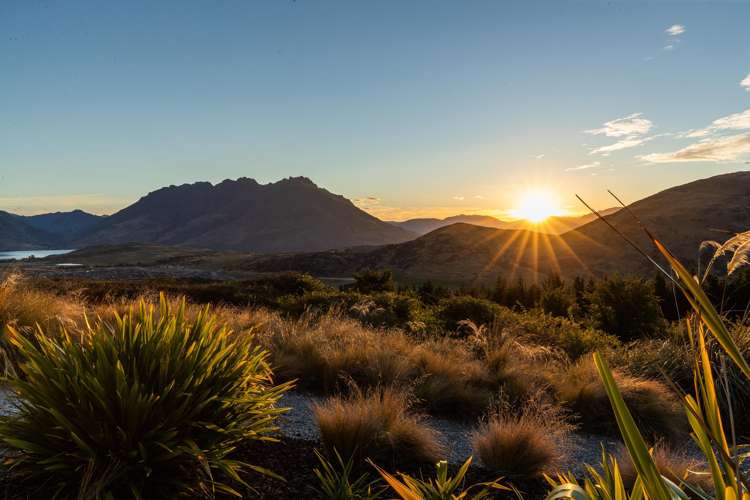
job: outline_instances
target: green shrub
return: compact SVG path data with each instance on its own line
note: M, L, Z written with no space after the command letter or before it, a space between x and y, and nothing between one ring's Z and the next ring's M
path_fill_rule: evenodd
M395 283L392 271L388 270L379 270L367 269L354 274L355 283L350 287L354 290L360 293L365 294L394 291L395 289Z
M241 482L237 473L252 467L229 458L234 448L247 439L272 439L275 417L283 411L274 406L288 386L273 386L265 352L249 346L246 337L235 335L217 324L207 308L188 321L184 302L175 309L163 297L158 311L146 304L111 323L99 319L90 326L53 338L40 330L31 338L14 331L10 339L21 354L21 376L9 380L18 397L18 412L0 420L0 439L9 450L6 459L12 479L42 490L49 496L92 498L173 498L181 495L202 496L218 491L232 491L225 479Z
M354 461L352 457L345 461L338 452L334 449L335 462L330 461L319 452L314 450L320 466L313 471L319 482L318 493L326 500L375 500L382 498L383 488L377 488L377 481L370 480L369 475L365 473L354 478Z
M595 327L616 336L624 341L650 337L663 333L666 327L660 304L651 281L639 278L625 278L617 275L596 282L592 291L587 293L588 309L590 320Z
M307 312L319 314L323 314L338 309L348 309L356 302L358 298L356 294L347 293L329 290L313 291L307 292L301 295L288 295L280 298L277 303L277 307L283 312L296 316L300 316Z
M419 300L410 295L387 292L383 292L362 298L364 300L349 310L367 325L375 327L405 327L420 321L422 315Z
M503 308L496 327L505 329L508 333L519 339L524 339L539 345L560 349L572 360L576 360L583 355L597 350L604 351L617 347L620 343L617 338L600 330L582 324L569 318L551 316L537 309L520 312L516 312Z
M550 286L542 289L539 305L545 312L553 316L565 317L569 315L569 312L575 303L575 296L567 289L563 286Z
M478 325L486 325L492 323L501 312L501 307L491 301L470 296L463 295L448 298L441 301L439 307L439 317L444 323L446 328L451 331L456 331L461 321L469 320Z

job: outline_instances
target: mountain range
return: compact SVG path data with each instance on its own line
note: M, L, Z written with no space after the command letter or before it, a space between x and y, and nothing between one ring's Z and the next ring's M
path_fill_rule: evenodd
M295 177L264 185L247 178L227 180L215 185L205 182L166 187L150 193L131 205L110 216L96 216L79 211L24 217L0 212L0 230L4 236L0 250L10 250L83 247L91 245L141 243L224 250L239 250L257 252L298 252L402 242L414 238L415 234L382 221L359 209L349 200L319 187L307 178Z
M110 216L97 216L79 210L30 216L23 216L0 212L0 229L4 237L0 245L0 250L16 250L58 248L79 248L97 245L114 245L134 243L267 253L290 252L311 252L362 246L375 246L408 241L435 229L459 222L489 227L506 228L523 227L523 222L503 221L490 216L463 215L441 219L418 219L402 222L384 222L358 208L349 200L319 187L306 177L295 177L268 184L261 184L252 179L226 180L216 185L206 182L165 187L148 194L133 204ZM538 229L556 234L569 227L577 227L588 218L551 218Z
M78 212L25 217L0 212L0 227L4 245L10 249L38 248L42 245L78 247L107 244L106 255L96 260L102 265L115 258L118 266L128 263L128 255L144 256L144 248L155 254L151 262L159 263L158 253L168 254L173 261L193 248L214 249L210 262L231 261L231 266L254 272L303 271L323 276L344 277L364 268L391 268L402 281L434 280L447 283L489 282L500 275L534 280L553 273L566 277L614 272L652 274L653 266L607 225L593 215L582 220L586 223L559 234L524 228L492 227L493 218L469 216L396 225L379 220L356 207L349 200L326 191L305 178L292 178L264 185L249 179L168 187L156 191L112 216L98 217ZM664 190L629 205L627 210L608 210L603 215L617 230L654 258L659 259L643 229L647 228L688 265L696 269L700 262L699 244L706 239L723 240L750 227L750 172L738 172L707 178ZM191 264L199 265L208 253L190 255ZM217 252L239 249L229 258L217 256ZM87 261L97 254L96 248L84 254ZM134 241L151 247L123 246ZM441 226L425 234L432 223ZM458 221L465 219L485 226Z

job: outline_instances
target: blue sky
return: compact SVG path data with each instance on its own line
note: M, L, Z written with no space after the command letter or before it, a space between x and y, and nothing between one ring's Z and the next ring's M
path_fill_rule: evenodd
M503 215L517 204L519 193L537 185L549 189L564 208L577 211L573 193L580 193L600 207L612 205L604 190L610 187L630 202L674 184L750 167L750 2L448 1L444 2L342 1L108 2L6 0L0 3L0 209L29 214L78 207L104 214L116 210L163 185L246 176L265 182L303 174L327 189L345 195L378 216L390 218L475 212Z

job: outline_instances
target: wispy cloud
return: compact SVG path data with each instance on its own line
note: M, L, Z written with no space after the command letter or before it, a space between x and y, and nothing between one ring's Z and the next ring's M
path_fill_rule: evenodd
M750 74L748 74L740 83L740 85L744 88L749 92L750 92Z
M475 194L474 199L478 199L479 200L484 199L484 196L480 195L476 195Z
M453 196L452 199L458 201L462 201L466 198L464 196L460 195L455 195L457 196Z
M653 128L653 123L649 120L643 117L641 113L635 113L627 116L606 122L600 128L588 130L585 132L594 135L604 135L604 136L619 139L615 143L590 149L590 154L597 155L607 156L612 152L639 146L652 139L646 135Z
M586 132L593 135L604 135L608 137L620 137L632 135L640 135L648 133L651 129L653 125L651 121L642 117L642 113L635 113L624 117L605 122L601 128L587 130Z
M698 162L713 162L734 161L746 153L750 153L750 133L727 136L707 138L677 151L665 153L656 153L640 156L637 158L653 163Z
M673 44L669 44L665 46L664 45L663 50L667 51L671 51L675 49L675 46Z
M674 24L665 30L665 33L669 35L675 37L684 34L686 30L684 25L678 24Z
M600 162L596 161L594 162L577 166L573 167L566 168L565 171L577 171L591 169L600 167Z
M683 137L696 138L706 137L715 133L727 130L743 130L750 129L750 109L737 113L715 119L709 126L702 129L690 130L679 135Z
M537 159L543 159L545 156L545 154L539 154L534 157ZM750 76L748 77L749 79L750 77Z
M609 145L596 148L589 152L593 155L598 154L604 156L609 156L610 153L621 150L639 146L652 139L648 137L629 137Z

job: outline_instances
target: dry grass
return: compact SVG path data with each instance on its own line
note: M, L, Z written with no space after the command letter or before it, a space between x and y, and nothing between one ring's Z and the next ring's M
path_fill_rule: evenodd
M692 457L683 451L677 451L664 444L658 444L653 448L652 455L655 464L660 473L671 480L676 484L686 483L692 487L708 492L712 492L714 488L712 477L706 470L707 464ZM637 472L629 455L626 448L622 446L616 455L624 483L629 491L633 486L637 477Z
M574 427L567 422L560 407L542 403L542 396L538 395L526 403L520 413L514 412L512 406L506 403L500 405L486 421L472 434L472 444L474 451L485 468L506 477L522 479L533 479L554 471L564 462L570 445L569 436Z
M285 379L298 379L301 387L332 392L345 387L351 380L361 387L401 384L410 378L411 365L408 358L413 346L410 340L401 332L370 329L361 325L358 321L336 315L325 315L317 318L305 317L296 321L275 320L267 323L259 336L259 341L272 352L276 374Z
M80 323L83 319L84 306L73 297L62 297L49 293L33 289L24 285L21 276L16 274L11 274L4 277L0 283L0 325L9 325L19 330L25 330L32 329L39 325L47 332L59 332L62 326L72 326Z
M331 454L335 448L344 458L354 457L358 460L371 457L376 463L387 463L395 466L434 463L444 457L444 449L440 442L437 432L423 423L420 417L409 411L410 401L408 393L392 388L376 388L366 391L353 391L349 396L335 396L313 407L314 416L320 431L322 443Z
M657 380L638 378L615 370L614 376L623 397L641 431L654 442L663 439L672 440L685 436L687 429L687 421L679 401L669 388ZM581 428L589 432L618 435L618 430L612 409L603 385L590 359L584 359L572 366L555 381L554 385L560 402L571 410L577 418Z

